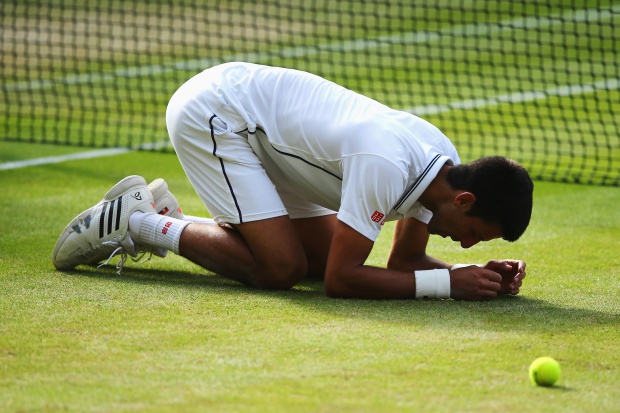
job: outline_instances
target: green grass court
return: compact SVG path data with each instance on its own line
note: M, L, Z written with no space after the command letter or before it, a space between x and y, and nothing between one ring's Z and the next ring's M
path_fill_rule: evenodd
M178 196L186 213L203 215L204 209L190 187L174 155L164 153L138 152L111 157L0 171L4 187L0 215L0 412L178 412L201 411L236 412L393 412L397 411L464 412L494 411L513 412L616 412L620 407L618 340L620 336L620 257L620 188L536 182L534 221L522 239L513 244L498 240L466 250L442 239L432 240L431 253L450 262L479 262L491 257L518 257L528 261L528 272L521 295L483 303L447 301L376 301L327 299L319 282L306 282L288 292L256 291L204 271L176 256L128 265L120 276L112 266L61 273L54 269L49 255L59 233L74 215L98 201L109 187L126 175L139 172L149 180L163 176ZM562 377L555 388L537 388L528 381L527 368L537 356L553 355L562 365ZM370 261L375 265L385 265L392 226L386 225ZM2 151L23 159L41 150L31 144L2 143Z

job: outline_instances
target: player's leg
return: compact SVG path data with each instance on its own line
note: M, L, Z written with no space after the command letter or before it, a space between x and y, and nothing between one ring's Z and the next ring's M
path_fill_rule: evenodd
M243 276L254 263L243 259L234 259L224 260L224 265L208 257L216 253L222 256L235 246L235 238L243 237L245 239L236 241L244 245L253 237L252 233L256 232L262 236L275 227L275 236L282 237L286 235L287 220L285 216L247 224L236 225L237 229L229 225L219 226L210 218L197 217L184 215L176 198L169 190L164 179L157 179L149 185L158 213L164 215L196 223L208 224L210 225L190 226L184 230L180 254L190 259L199 265L243 282L252 283L252 278L246 280ZM296 236L301 243L308 269L307 276L315 278L323 278L337 213L307 202L296 199L290 194L281 194L290 206L290 211L297 216L311 215L310 216L291 220ZM208 243L213 250L213 254L195 253L193 246L203 244L199 239L205 236L219 241ZM152 253L164 257L167 250L154 249ZM294 267L293 273L297 278L304 272ZM285 268L289 264L277 263L278 268ZM273 256L275 252L266 252L265 256ZM299 266L299 259L295 258L293 262ZM267 265L261 265L261 269L267 269ZM281 254L277 254L282 259L286 258ZM281 242L291 243L290 239ZM242 235L239 228L247 235ZM264 277L253 277L259 279Z
M292 222L296 233L303 247L308 265L307 276L311 278L324 278L324 275L335 224L337 219L335 213L329 215L314 217L293 219Z
M216 191L226 193L224 189L211 185L211 197L205 202L211 212L216 214L225 225L190 222L164 214L148 213L137 213L131 216L129 224L131 237L143 249L154 251L171 250L212 271L250 285L266 288L290 288L307 274L307 261L302 244L289 217L283 214L285 210L273 186L265 175L253 168L249 177L244 170L246 166L228 167L228 180L236 190L236 199L242 210L252 219L259 215L263 218L247 222L235 222L236 203L215 195ZM166 189L166 197L156 196L157 211L179 209L176 199ZM206 162L202 169L209 175L216 176L218 171L209 171ZM243 185L236 185L245 174L244 184L252 184L243 190ZM190 173L191 180L197 177ZM259 190L254 195L252 190Z
M234 132L226 121L217 116L199 99L195 99L196 85L185 84L171 99L166 116L168 131L176 152L189 180L217 223L228 224L234 228L215 225L188 224L181 234L176 252L210 270L251 285L269 288L289 288L305 276L307 269L306 258L283 203L272 182L267 175L260 160L249 145L247 137ZM229 122L238 123L239 119L229 118ZM230 109L220 108L230 116Z
M298 194L294 186L283 184L278 187L278 192L288 212L297 235L302 245L308 264L308 271L307 276L313 278L323 278L325 271L327 260L337 218L337 213L334 211L310 202L302 196Z
M288 216L280 216L272 218L228 226L191 224L186 227L181 236L179 247L179 254L203 267L219 274L252 286L279 289L291 287L304 278L307 271L306 258L300 241Z
M307 217L291 219L296 237L301 244L305 258L299 258L300 251L290 257L281 252L285 250L280 248L276 251L261 251L277 244L274 238L283 238L279 243L290 245L296 243L287 229L289 220L285 216L243 224L219 226L211 219L196 217L188 218L181 213L179 203L169 190L165 181L158 179L149 185L155 201L156 209L160 214L184 220L209 225L190 225L183 231L179 254L184 256L196 263L215 272L246 283L255 285L266 277L257 275L257 270L252 268L256 263L250 249L238 251L239 246L246 246L249 240L256 238L258 247L251 249L257 252L257 256L277 257L283 262L272 262L279 270L268 270L268 264L260 264L259 268L269 273L283 273L285 268L291 268L292 279L300 278L304 274L302 260L307 262L307 276L315 278L323 278L337 213L307 202L295 199L289 194L282 194L294 216L311 215ZM275 232L268 237L273 241L264 244L262 237L271 232L275 227ZM165 249L156 248L152 251L160 256L165 256ZM254 273L253 277L244 277L245 273ZM204 244L208 247L194 248ZM218 259L210 259L217 255Z

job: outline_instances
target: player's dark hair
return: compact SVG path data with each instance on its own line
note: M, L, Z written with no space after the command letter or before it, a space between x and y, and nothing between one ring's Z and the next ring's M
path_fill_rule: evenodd
M471 192L476 198L475 203L467 215L482 218L485 222L495 225L499 225L502 229L502 238L508 241L516 241L524 232L530 222L533 203L533 183L526 169L514 161L498 156L481 158L468 164L461 164L449 169L446 179L453 189Z

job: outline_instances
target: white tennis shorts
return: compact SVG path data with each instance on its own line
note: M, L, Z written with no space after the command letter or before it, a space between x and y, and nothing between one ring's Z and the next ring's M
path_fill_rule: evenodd
M278 181L278 176L269 177L261 165L261 161L250 145L247 130L240 130L238 119L231 116L229 106L224 102L216 107L208 107L200 95L208 92L206 78L208 71L195 76L179 88L168 104L166 115L166 122L169 135L180 162L190 182L216 222L221 223L237 224L288 215L293 219L328 215L336 212L304 200L286 189L287 183ZM235 124L236 131L231 128L230 123Z

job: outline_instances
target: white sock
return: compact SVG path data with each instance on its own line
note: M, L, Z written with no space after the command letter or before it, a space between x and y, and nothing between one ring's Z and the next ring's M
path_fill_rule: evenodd
M194 216L184 215L184 220L187 221L194 223L216 225L216 222L211 218L202 217Z
M129 223L129 229L132 240L137 244L158 248L161 248L172 251L176 254L179 254L179 243L181 234L185 228L191 222L153 213L144 213L137 211L130 216Z

